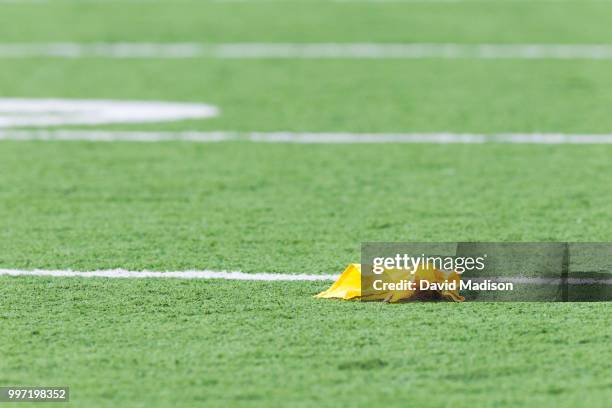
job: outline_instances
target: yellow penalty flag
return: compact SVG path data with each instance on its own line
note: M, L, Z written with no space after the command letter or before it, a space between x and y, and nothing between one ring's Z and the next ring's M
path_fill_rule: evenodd
M396 269L385 269L380 275L361 275L361 265L353 263L349 265L331 287L315 296L317 298L335 298L349 300L383 301L392 303L411 300L429 300L442 299L461 302L466 299L459 294L461 276L455 272L444 272L427 265L419 267L414 273ZM379 290L375 289L374 280L379 280L386 283L386 287L396 287L399 289L387 289ZM427 281L429 287L437 287L442 289L420 289L422 281ZM407 281L415 282L411 285L406 284Z

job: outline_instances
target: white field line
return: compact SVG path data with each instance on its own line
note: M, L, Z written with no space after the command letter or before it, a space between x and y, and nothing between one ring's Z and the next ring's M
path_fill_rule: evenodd
M487 44L381 43L229 43L219 44L183 43L0 43L0 58L21 58L42 57L65 58L116 58L120 59L149 58L172 59L201 58L236 59L475 59L495 60L500 59L520 59L531 60L548 59L569 60L573 59L612 60L612 44Z
M612 279L577 278L569 278L565 279L557 278L518 277L466 277L462 280L470 280L479 283L484 282L488 280L494 282L502 283L525 284L548 285L558 285L565 281L570 285L590 285L595 284L612 285Z
M277 4L281 3L293 4L300 3L304 4L313 3L319 5L329 3L347 4L358 3L383 4L390 3L399 4L403 3L407 4L450 3L483 3L489 5L511 3L610 3L612 0L496 0L402 0L0 0L0 4L26 5L29 4L63 4L86 3L108 4L127 3L162 4L166 3L191 4L199 2L202 3L238 3L261 4L272 3Z
M179 141L205 143L231 141L243 141L257 143L323 144L378 144L395 143L418 144L484 144L489 143L512 144L572 145L581 144L589 145L612 144L612 134L573 134L551 133L509 133L487 134L439 133L337 133L289 132L254 132L220 131L201 132L197 131L171 132L143 131L68 130L0 130L0 140L28 141L32 140L49 141L131 142L152 142Z
M338 275L285 274L261 273L251 273L220 271L200 270L178 271L173 272L139 271L131 271L120 269L89 271L89 272L66 270L29 270L7 269L0 269L0 276L35 276L58 277L108 278L164 278L187 279L212 279L235 280L262 281L329 281L337 279Z
M162 278L185 279L214 279L248 281L335 281L340 275L324 274L320 275L308 274L251 273L203 270L175 271L160 272L150 271L131 271L120 269L90 271L56 270L36 270L0 269L0 276L29 276L62 278L63 277L96 278L106 278L117 279L126 278L141 279ZM513 277L489 277L469 278L464 279L479 282L487 281L520 284L558 285L564 280L555 278ZM612 279L574 278L569 278L565 280L569 285L590 285L595 284L612 285Z
M213 117L219 115L219 109L215 106L203 104L149 101L92 100L0 98L0 128L23 127L39 127L76 124L87 125L95 125L119 123L140 123L176 121L190 119L201 119Z

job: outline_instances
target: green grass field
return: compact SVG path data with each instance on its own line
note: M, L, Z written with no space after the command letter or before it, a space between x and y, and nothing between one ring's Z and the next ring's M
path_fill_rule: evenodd
M276 273L337 274L350 262L359 262L361 241L611 241L612 197L612 145L430 144L309 145L237 142L210 143L54 142L0 140L0 269L69 269L83 271L120 268L137 271L221 270ZM70 386L71 406L385 406L606 407L612 398L612 310L609 303L415 303L396 305L318 300L311 297L328 286L328 282L263 282L196 280L98 279L0 276L0 386ZM22 59L0 58L0 97L186 101L215 104L222 112L217 118L166 123L95 126L102 130L175 131L204 130L338 132L505 132L612 133L612 60L416 60L118 59L99 58L61 59L39 57ZM57 0L44 3L0 4L0 43L59 42L311 42L612 44L612 3L587 1L384 3L283 2L213 3L193 1L109 2Z
M0 380L4 383L71 384L72 405L83 406L259 406L302 406L347 404L359 406L528 406L606 406L610 395L609 359L601 358L609 353L609 304L597 303L580 305L557 303L483 303L461 304L434 303L394 305L315 300L309 296L321 288L320 284L190 281L58 280L23 278L2 285L1 339L3 358Z

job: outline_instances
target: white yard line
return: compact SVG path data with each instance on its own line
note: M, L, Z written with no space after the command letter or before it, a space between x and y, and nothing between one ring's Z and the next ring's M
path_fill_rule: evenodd
M579 2L588 3L610 3L612 0L496 0L498 1L492 0L321 0L324 1L329 1L335 3L382 3L380 4L389 3L405 3L410 4L414 3L418 4L437 3L481 3L489 5L494 5L496 4L501 5L509 3L522 3L526 4L531 3L581 3ZM254 0L212 0L210 1L227 2L248 2ZM272 1L283 1L281 0L255 0L256 2L261 1L261 2Z
M565 281L570 285L590 285L595 284L608 285L612 285L612 279L577 278L569 278L565 279L559 278L549 278L527 277L522 277L519 276L515 277L464 277L463 280L470 280L479 283L484 282L488 280L493 282L502 283L525 284L548 285L558 285Z
M130 271L121 269L88 271L89 272L66 270L30 270L8 269L0 269L0 276L34 276L57 277L111 278L166 278L189 279L212 279L235 280L262 281L329 281L337 279L338 275L283 274L263 273L251 273L220 271L196 270L167 272L145 271Z
M325 144L379 144L392 143L423 144L484 144L489 143L512 144L541 144L545 145L580 144L612 144L612 134L574 134L552 133L508 133L486 134L450 133L351 133L279 132L197 131L169 132L147 131L67 130L0 130L0 140L13 140L20 141L37 140L44 141L143 142L183 141L204 143L228 141L245 141L257 143Z
M25 127L39 127L77 124L86 125L95 125L119 123L138 123L161 122L210 118L219 115L219 110L216 106L202 104L150 101L93 100L0 98L0 128Z
M104 4L135 3L152 4L177 3L181 4L206 3L230 3L265 4L269 3L276 4L282 3L293 4L299 3L306 4L310 3L315 5L328 4L346 4L359 3L382 4L427 4L448 3L452 4L471 3L481 3L489 5L499 4L500 5L511 3L610 3L612 0L500 0L496 1L488 0L0 0L0 4L24 5L33 4L44 4L49 5L58 4L89 3Z
M30 140L53 141L81 141L104 142L124 141L135 142L187 141L204 143L225 141L240 140L243 136L237 132L216 131L208 132L197 132L193 131L177 132L135 131L111 131L47 130L36 131L20 130L0 130L0 140L10 140L25 141Z
M266 58L331 59L339 58L346 59L424 59L428 58L445 59L612 59L612 45L564 45L542 44L403 44L363 43L294 44L222 44L213 46L212 55L218 58Z
M143 279L147 278L202 279L214 279L248 281L335 281L340 275L324 274L319 275L311 274L254 273L202 270L174 271L161 272L151 271L130 271L122 269L89 271L57 270L36 270L0 269L0 276L31 276L60 278L65 277L96 278L108 278L115 279L128 278ZM558 285L565 280L554 278L511 277L467 277L463 279L478 282L488 281L521 284L554 285ZM590 285L595 284L612 285L612 279L574 278L569 278L565 281L570 285Z
M612 44L469 44L401 43L396 44L384 43L232 43L216 44L186 43L0 43L0 58L22 58L41 57L64 58L109 58L128 59L149 58L172 59L200 58L237 59L475 59L493 60L506 59L538 60L543 59L569 60L574 59L599 60L612 60Z

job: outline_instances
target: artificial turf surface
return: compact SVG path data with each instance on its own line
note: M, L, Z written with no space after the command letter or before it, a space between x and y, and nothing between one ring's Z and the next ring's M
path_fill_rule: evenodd
M33 58L1 61L0 86L4 95L26 98L76 98L181 101L209 103L220 107L221 113L217 118L171 123L114 126L115 129L150 130L230 130L255 131L370 132L526 132L607 133L612 129L612 116L608 113L612 102L612 61L588 61L386 60L304 60L218 60L202 59L176 60L119 60L97 59L62 60Z
M226 269L252 272L339 273L346 264L358 261L361 241L607 241L612 238L605 220L612 218L612 192L606 186L612 170L612 146L441 145L303 145L228 143L214 144L172 143L2 142L0 152L0 267L101 269L122 267L137 270Z
M610 241L612 146L444 145L282 145L165 143L1 142L0 147L0 268L176 270L205 269L293 273L339 273L347 263L358 261L361 241ZM325 405L448 406L605 406L612 397L610 351L612 314L609 303L497 303L386 305L315 300L310 296L327 286L323 283L280 283L22 278L0 277L0 385L69 385L73 406ZM270 61L51 59L0 60L0 90L3 97L48 97L191 101L216 104L223 112L217 119L166 124L114 126L105 129L398 132L562 132L611 133L610 107L612 103L611 61L354 61ZM204 4L190 1L104 4L63 1L24 5L0 4L0 42L197 41L335 42L602 43L612 42L608 18L612 5L600 2L420 4Z
M565 303L416 303L396 305L311 299L311 295L324 287L323 283L269 283L210 281L5 278L0 289L0 384L71 385L71 406L317 406L477 406L606 407L611 395L609 348L611 339L609 303L575 304Z
M593 185L604 185L610 170L610 148L598 146L386 146L316 146L164 143L160 144L3 142L0 162L2 267L91 269L108 268L175 270L201 268L280 272L337 273L348 262L358 260L360 240L572 240L608 240L609 196ZM8 384L70 384L72 401L79 406L120 405L124 406L213 405L251 406L341 404L405 406L406 401L423 406L478 405L605 406L612 392L609 381L610 303L407 304L398 306L315 300L310 297L327 284L184 281L158 281L2 278L1 294L0 382ZM597 172L580 170L587 160ZM385 160L371 160L373 152Z
M612 43L612 32L609 21L612 5L606 1L573 0L565 1L512 1L499 0L465 1L394 1L377 3L324 0L285 1L279 0L243 2L194 0L51 0L47 2L33 2L22 4L0 4L0 39L9 42L58 42L71 41L94 42L120 42L133 41L156 42L194 41L203 42L340 42L503 43Z

